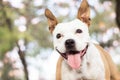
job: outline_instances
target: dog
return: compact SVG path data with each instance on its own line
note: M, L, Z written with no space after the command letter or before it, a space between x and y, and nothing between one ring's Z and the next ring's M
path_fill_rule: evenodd
M58 22L56 18L50 10L48 9L45 10L45 15L47 18L49 26L49 30L53 36L53 40L54 48L61 56L58 61L57 65L56 74L56 80L120 80L120 75L118 70L111 57L100 45L93 43L89 35L89 31L88 29L90 25L90 8L88 3L87 0L82 0L79 10L78 9L77 19L73 20L69 22L59 23Z

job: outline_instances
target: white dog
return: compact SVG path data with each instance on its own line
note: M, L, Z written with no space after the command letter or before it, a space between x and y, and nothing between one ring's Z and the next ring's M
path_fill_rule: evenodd
M116 67L108 53L107 53L98 45L93 43L90 38L88 28L90 24L90 9L88 4L86 0L83 0L80 7L78 11L77 19L74 20L66 23L58 23L57 19L55 17L50 10L46 9L45 12L45 14L48 20L49 25L49 29L50 31L53 35L54 48L62 57L58 60L56 76L56 80L120 80L120 75L119 75Z

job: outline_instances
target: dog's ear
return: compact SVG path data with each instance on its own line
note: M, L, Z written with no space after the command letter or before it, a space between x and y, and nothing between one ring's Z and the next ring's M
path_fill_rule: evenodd
M45 16L46 16L48 20L49 28L50 32L52 33L54 29L57 24L58 23L56 18L49 9L45 9Z
M80 7L78 11L77 18L84 22L89 26L90 24L90 8L88 3L87 0L82 0Z

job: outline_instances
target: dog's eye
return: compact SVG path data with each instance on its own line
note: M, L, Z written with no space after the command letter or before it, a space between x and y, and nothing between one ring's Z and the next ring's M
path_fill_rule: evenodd
M77 33L82 33L82 30L81 29L77 29L76 32Z
M61 38L61 36L62 36L59 32L56 36L57 39Z

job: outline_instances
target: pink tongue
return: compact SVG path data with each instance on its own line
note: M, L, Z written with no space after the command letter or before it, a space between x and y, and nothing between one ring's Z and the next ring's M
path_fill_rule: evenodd
M78 69L80 66L81 62L80 53L73 55L68 55L68 64L74 69Z

